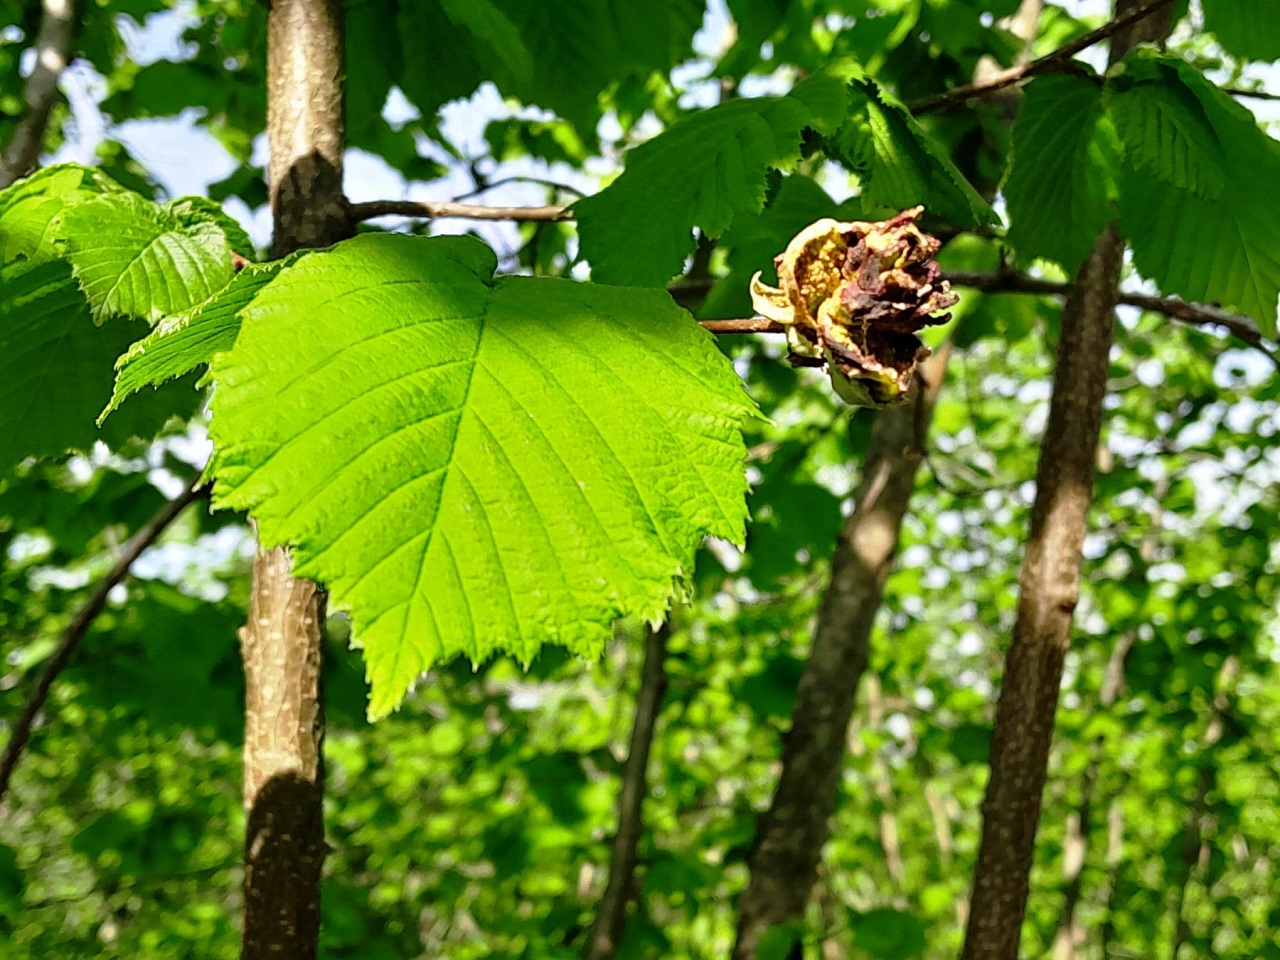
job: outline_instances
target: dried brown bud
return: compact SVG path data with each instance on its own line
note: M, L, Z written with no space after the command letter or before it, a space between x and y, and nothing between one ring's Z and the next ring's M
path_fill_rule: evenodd
M942 244L916 226L924 207L916 207L884 222L843 222L823 218L798 233L775 261L780 287L764 285L758 272L750 283L754 307L762 316L786 326L793 365L826 366L839 395L853 405L878 407L905 399L917 364L930 353L915 334L924 326L944 323L950 315L936 315L957 302L933 258Z

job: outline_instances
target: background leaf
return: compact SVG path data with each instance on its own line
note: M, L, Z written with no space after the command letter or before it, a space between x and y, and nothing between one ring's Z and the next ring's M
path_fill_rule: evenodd
M1036 77L1026 88L1024 101L1013 129L1012 161L1004 189L1010 222L1008 238L1023 263L1041 256L1058 262L1071 274L1080 266L1099 234L1113 217L1119 156L1114 131L1104 112L1102 89L1087 79L1071 76Z

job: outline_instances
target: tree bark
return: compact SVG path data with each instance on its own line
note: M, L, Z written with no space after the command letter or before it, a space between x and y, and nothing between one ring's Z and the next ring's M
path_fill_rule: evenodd
M647 793L646 774L657 719L667 688L666 661L669 626L664 624L648 634L640 688L619 801L618 828L614 838L608 881L589 935L586 952L587 960L612 960L624 926L627 909L633 893L638 844L643 832L642 804Z
M1124 245L1113 223L1097 239L1063 308L1050 408L1037 472L1036 493L1019 584L1019 603L1012 642L1008 652L990 753L991 774L983 807L984 823L962 960L1016 960L1029 890L1029 880L1063 667L1079 592L1081 559L1091 497ZM1134 43L1163 39L1171 27L1170 7L1163 7L1113 37L1110 60L1116 63ZM1141 5L1135 0L1116 0L1116 15L1122 16Z
M58 97L58 83L71 58L78 16L76 0L44 0L39 30L34 45L36 55L34 68L27 80L24 92L24 111L0 160L0 190L31 172L36 167L52 109Z
M984 825L963 956L966 960L1015 960L1017 953L1063 665L1079 590L1081 554L1094 476L1094 467L1109 360L1118 273L1123 246L1115 227L1109 227L1096 243L1078 278L1079 295L1070 297L1063 309L1052 398L1037 475L1037 489L1021 575L1018 613L1005 670L990 754L991 775L983 807Z
M291 578L288 551L277 548L260 552L255 560L248 624L240 632L246 679L246 734L244 764L244 799L246 814L243 958L247 960L312 960L318 953L320 884L325 850L323 812L321 661L326 598L314 583ZM298 249L331 244L350 235L346 201L342 191L343 115L343 5L335 0L272 0L268 17L268 135L270 147L269 184L274 223L273 255L280 256Z
M924 452L923 442L950 350L944 347L925 365L923 389L918 383L909 402L877 412L854 510L844 524L832 562L831 578L819 613L811 652L799 679L791 729L784 741L781 775L769 810L762 816L754 852L750 860L750 881L740 903L734 960L754 960L761 939L771 927L803 917L835 805L845 754L845 740L860 678L867 665L869 637L896 552L900 527Z

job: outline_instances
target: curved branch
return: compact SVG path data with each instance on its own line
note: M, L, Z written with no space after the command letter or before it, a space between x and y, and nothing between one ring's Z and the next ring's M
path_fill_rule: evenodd
M1174 0L1146 0L1135 8L1116 17L1102 26L1036 60L1001 71L987 79L951 89L944 93L915 102L908 107L912 113L922 113L937 110L975 98L982 97L1018 83L1037 75L1065 70L1076 54L1115 35L1155 12L1170 5Z
M201 484L197 476L176 499L166 503L145 523L125 545L115 562L73 618L14 725L0 762L0 802L2 802L15 767L27 742L36 717L45 704L53 683L67 664L72 654L96 618L104 608L109 592L126 578L132 565L144 551L155 543L158 538L190 504L208 496L210 487Z
M71 57L76 23L76 0L43 0L41 22L34 46L36 55L34 68L26 83L24 95L25 108L12 137L0 160L0 190L36 168L51 112L58 95L58 82Z
M490 206L449 201L384 200L349 204L349 214L352 222L356 223L384 216L397 216L432 219L443 218L457 218L483 220L507 220L519 222L541 222L570 220L574 216L566 206L554 205L526 207L518 206Z

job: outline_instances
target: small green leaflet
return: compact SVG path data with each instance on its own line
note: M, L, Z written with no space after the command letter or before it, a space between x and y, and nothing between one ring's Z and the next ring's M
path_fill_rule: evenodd
M60 214L54 228L66 247L66 254L88 298L96 323L115 315L140 317L151 321L192 307L226 286L232 275L231 249L224 226L208 201L177 200L162 207L133 193L123 192L68 205Z
M1099 234L1115 215L1116 179L1119 155L1114 129L1104 111L1103 88L1088 79L1067 75L1039 77L1029 84L1013 130L1012 161L1004 188L1010 223L1008 238L1023 263L1040 256L1057 261L1072 273L1081 265Z
M297 258L293 255L285 259L263 264L249 264L236 274L228 286L192 309L164 319L145 337L135 343L116 363L117 374L114 391L110 401L97 420L100 424L132 394L146 386L155 387L210 363L216 354L233 347L240 328L240 312L283 267Z
M477 659L505 650L526 661L547 641L588 656L599 651L618 615L663 616L677 576L691 571L695 549L706 534L741 541L746 514L741 419L754 410L730 364L703 330L662 291L626 289L526 277L492 278L496 256L473 238L368 234L301 258L282 271L239 311L244 321L234 347L213 360L216 501L254 514L263 543L294 546L297 573L325 582L336 608L350 611L372 685L370 716L386 715L426 668L458 653Z

